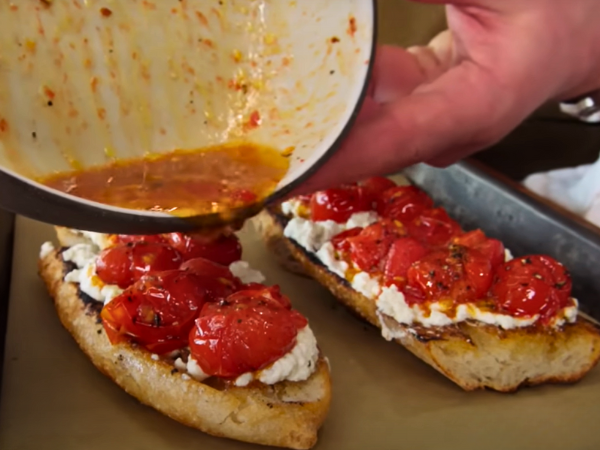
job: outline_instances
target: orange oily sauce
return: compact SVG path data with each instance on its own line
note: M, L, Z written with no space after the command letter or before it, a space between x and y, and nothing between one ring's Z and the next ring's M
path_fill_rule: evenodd
M289 168L289 159L282 153L272 148L250 144L228 144L195 151L175 151L164 154L137 159L116 161L110 164L77 171L60 173L38 180L44 185L81 198L114 206L133 209L165 212L182 217L215 213L225 213L230 210L262 200L272 193Z

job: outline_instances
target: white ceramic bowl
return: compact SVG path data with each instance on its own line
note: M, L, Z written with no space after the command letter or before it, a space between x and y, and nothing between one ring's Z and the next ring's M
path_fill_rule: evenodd
M0 3L0 184L0 206L37 219L62 225L100 231L147 232L187 228L186 221L159 213L115 208L63 194L35 183L32 179L61 171L107 163L111 157L128 158L180 149L194 149L241 139L283 150L294 146L290 170L279 186L279 194L297 185L332 153L351 124L363 98L370 73L375 40L376 0L251 0L115 1L78 0L49 2L30 0ZM249 132L242 126L256 110L260 116L260 126Z

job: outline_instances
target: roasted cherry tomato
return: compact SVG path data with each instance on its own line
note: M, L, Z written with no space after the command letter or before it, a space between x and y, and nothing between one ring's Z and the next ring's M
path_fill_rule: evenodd
M210 302L220 301L227 297L242 287L241 281L232 274L228 267L218 264L203 258L196 258L185 262L181 265L180 270L186 271L194 274L202 279L203 286L206 290L206 300Z
M408 235L429 246L435 247L447 245L453 238L461 233L461 229L458 223L451 219L443 208L438 208L421 211L407 226Z
M252 283L245 288L233 293L225 299L225 303L242 303L257 300L263 303L291 310L292 306L288 297L282 294L279 285L267 286L256 283ZM215 308L219 309L222 305L222 303L207 305L205 310L202 311L204 312L210 311Z
M392 188L396 187L396 185L393 181L389 179L384 177L380 177L376 176L367 179L359 183L359 184L365 193L372 202L376 202L385 191Z
M569 273L560 263L548 256L533 255L514 259L500 266L497 270L494 284L492 288L492 293L502 310L514 316L532 316L539 314L545 319L552 317L557 311L568 305L568 301L571 295L572 282Z
M357 267L366 272L375 272L383 269L385 263L385 259L393 242L404 234L404 230L401 224L397 224L388 220L382 220L365 228L356 236L347 238L346 240L350 253L350 257Z
M306 319L297 312L289 309L273 299L267 288L263 296L260 290L240 291L219 304L209 304L204 307L191 332L189 338L191 355L207 375L229 378L236 377L244 373L260 370L283 356L295 346L298 330L307 325Z
M226 235L220 235L217 237L204 238L199 235L192 236L180 233L171 233L165 236L171 246L180 252L185 261L196 258L204 258L217 263L227 266L241 258L242 250L239 240L234 234Z
M179 252L165 244L140 241L110 247L101 252L96 261L96 273L104 283L117 285L123 289L128 287L144 275L153 272L177 269L183 261Z
M383 217L407 223L415 218L422 212L433 207L433 200L424 192L415 186L397 186L383 192L380 196L376 206L378 214Z
M189 271L202 276L209 276L215 278L225 278L235 282L236 279L227 266L222 265L205 258L194 258L183 263L180 267L181 270Z
M453 239L453 243L462 246L477 250L485 256L488 257L491 262L493 268L495 268L505 261L505 249L503 244L498 240L486 237L484 233L480 230L475 230L459 236Z
M387 286L393 284L402 289L406 283L406 278L408 270L413 264L426 256L427 252L426 248L419 242L413 238L407 237L403 237L396 240L391 246L385 263L384 274L384 279Z
M475 250L455 245L449 248L433 251L412 265L407 272L407 281L411 293L417 298L434 301L446 299L459 303L463 303L480 300L486 298L493 281L493 273L490 261L487 257Z
M354 213L371 210L371 205L368 197L364 194L363 190L356 186L346 186L348 187L330 189L314 193L311 198L310 205L311 219L314 221L322 221L331 220L340 223L346 222Z
M114 235L114 240L116 244L124 244L137 242L160 243L167 243L163 235L120 235Z
M161 354L187 346L187 339L194 322L206 300L207 289L202 278L185 271L173 270L144 277L104 306L101 312L104 327L110 340L113 344L127 339L131 339L154 353Z
M341 252L350 252L350 245L347 239L351 237L358 236L362 232L363 228L357 227L343 231L332 238L331 242L335 249Z

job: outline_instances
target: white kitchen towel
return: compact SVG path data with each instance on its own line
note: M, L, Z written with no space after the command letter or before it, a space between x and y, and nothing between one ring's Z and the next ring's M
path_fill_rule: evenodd
M523 182L526 187L541 196L546 198L583 217L600 228L600 157L595 163L576 167L559 169L547 172L531 174Z

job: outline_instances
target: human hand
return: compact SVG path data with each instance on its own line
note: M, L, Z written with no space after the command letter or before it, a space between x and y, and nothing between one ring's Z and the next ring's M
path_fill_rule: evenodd
M368 94L356 123L342 146L321 169L298 190L307 192L374 175L390 174L415 163L424 162L438 166L445 166L497 142L546 101L572 98L600 87L600 8L596 0L419 0L424 3L447 3L446 8L449 30L439 35L427 47L417 47L406 50L394 47L380 47L376 55L373 76Z

